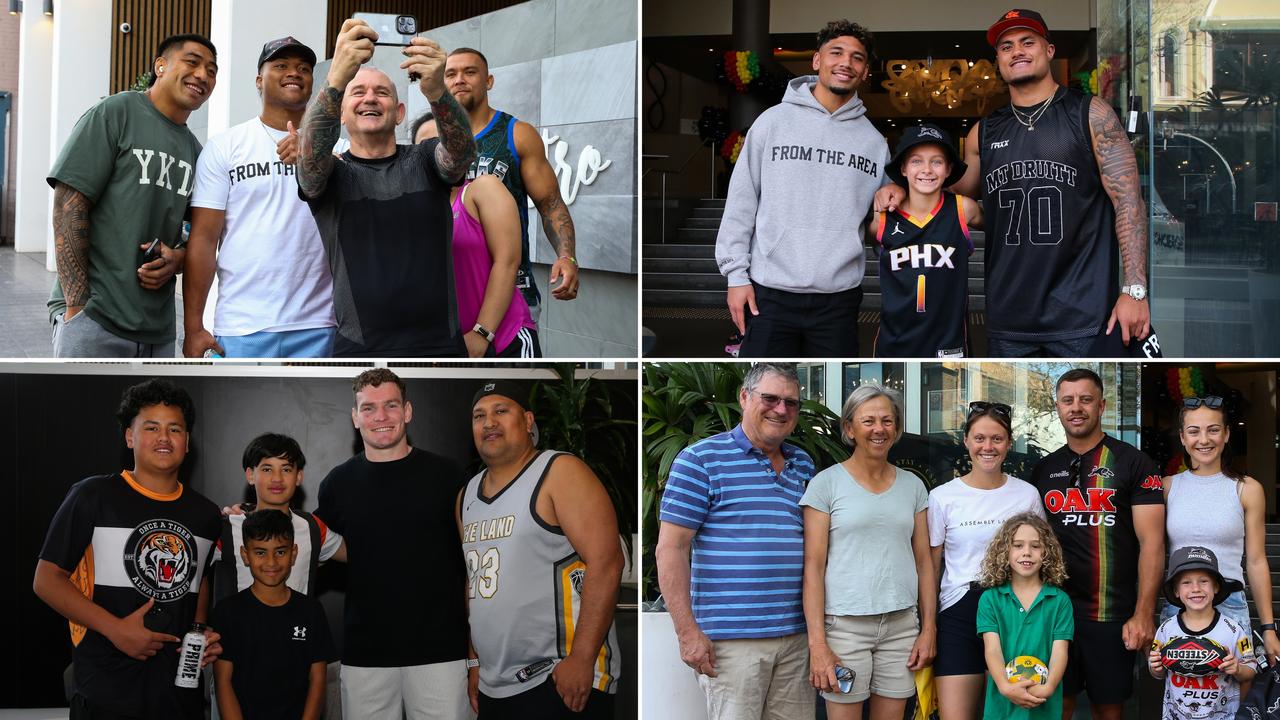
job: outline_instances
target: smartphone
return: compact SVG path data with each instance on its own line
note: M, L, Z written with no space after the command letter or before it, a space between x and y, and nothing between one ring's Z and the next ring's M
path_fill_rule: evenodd
M419 31L415 16L375 13L355 13L352 17L366 22L378 35L376 45L397 46L408 46L413 38Z
M158 238L152 241L146 248L143 253L143 257L141 265L148 263L161 257L160 242Z

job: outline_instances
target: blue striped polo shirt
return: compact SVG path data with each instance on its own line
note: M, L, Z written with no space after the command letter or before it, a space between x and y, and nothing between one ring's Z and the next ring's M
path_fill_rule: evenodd
M803 566L803 517L799 502L815 468L808 454L794 445L783 443L784 469L776 475L768 456L749 442L740 424L730 431L704 439L683 450L673 463L662 500L659 520L696 530L692 545L691 597L694 617L702 631L713 640L779 637L806 631L801 598Z

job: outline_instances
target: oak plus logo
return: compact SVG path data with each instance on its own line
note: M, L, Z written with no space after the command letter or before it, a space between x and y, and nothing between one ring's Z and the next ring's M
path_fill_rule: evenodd
M1083 527L1093 526L1110 527L1115 526L1116 508L1113 499L1116 492L1114 488L1082 488L1069 487L1062 490L1055 489L1047 492L1044 497L1045 508L1050 513L1058 517L1064 526L1073 525Z

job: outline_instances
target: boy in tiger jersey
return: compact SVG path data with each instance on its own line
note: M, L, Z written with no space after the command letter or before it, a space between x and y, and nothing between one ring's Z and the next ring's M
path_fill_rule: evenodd
M87 478L73 485L50 525L33 580L36 595L71 622L74 676L70 718L203 718L202 692L175 687L180 639L197 620L203 622L207 604L207 572L220 522L218 506L179 482L178 472L188 451L189 432L194 424L194 406L187 392L164 380L151 380L127 389L116 414L134 459L134 469ZM217 634L207 629L206 665L222 653Z
M882 296L881 324L874 345L875 357L922 357L957 358L969 355L966 318L967 306L968 259L973 250L968 228L982 226L981 206L972 199L942 190L963 176L967 166L960 161L948 135L935 125L927 124L906 129L886 172L892 180L909 188L907 200L892 213L879 213L874 226L875 241L880 244L879 277Z
M479 670L470 672L469 693L480 720L529 720L612 717L620 660L613 620L623 562L614 509L601 483L582 460L565 453L537 450L530 432L535 418L519 401L529 394L510 381L486 382L473 399L472 426L475 445L487 468L470 480L459 497L458 519L469 578L468 593L471 635Z

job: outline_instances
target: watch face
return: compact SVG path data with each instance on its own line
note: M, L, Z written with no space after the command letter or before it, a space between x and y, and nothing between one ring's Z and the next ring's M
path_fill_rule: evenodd
M1136 300L1143 300L1146 296L1146 288L1142 285L1129 285L1126 293Z

